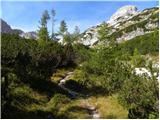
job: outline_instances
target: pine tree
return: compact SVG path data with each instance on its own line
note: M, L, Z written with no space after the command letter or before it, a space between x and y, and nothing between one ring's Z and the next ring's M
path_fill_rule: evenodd
M67 30L67 25L65 21L63 19L60 24L59 33L63 35L64 35L65 31L66 33L68 29Z
M51 38L54 39L54 22L56 21L55 18L56 13L54 9L51 10L52 20L52 33Z
M44 42L49 40L49 36L47 28L47 23L50 18L50 17L47 10L46 9L42 15L40 22L40 26L41 25L39 28L38 33L39 40L42 45Z

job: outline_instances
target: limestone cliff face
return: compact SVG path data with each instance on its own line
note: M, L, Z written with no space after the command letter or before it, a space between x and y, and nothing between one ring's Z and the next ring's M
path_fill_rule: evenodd
M108 22L110 25L114 25L119 22L122 21L120 22L127 20L133 16L134 15L138 14L137 7L135 6L128 5L126 6L125 6L117 10L116 13L113 14Z
M118 42L120 42L133 39L134 37L143 35L147 33L153 32L156 29L158 29L159 15L159 10L157 7L146 9L142 11L138 11L138 10L135 6L127 5L129 6L125 6L119 9L111 16L109 21L106 22L107 26L108 24L108 29L106 34L108 35L108 39L113 38ZM93 46L100 43L98 39L98 31L100 28L101 24L99 24L99 25L91 27L84 32L81 41L84 45Z

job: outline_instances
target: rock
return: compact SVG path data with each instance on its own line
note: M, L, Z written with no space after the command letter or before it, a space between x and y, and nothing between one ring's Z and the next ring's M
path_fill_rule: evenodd
M152 23L150 22L146 24L145 27L147 29L153 29L158 28L158 23Z
M96 42L98 41L98 29L95 29L94 27L89 29L85 32L85 34L81 40L81 44L82 43L87 46L91 46Z
M160 10L156 7L150 8L139 12L135 6L129 5L127 6L125 6L117 10L117 12L112 15L109 21L106 22L108 29L106 33L109 37L110 36L115 33L118 34L116 38L114 39L119 43L123 41L123 40L125 41L130 40L138 36L145 35L145 34L153 32L156 29L158 29L158 16L159 15L155 16L159 11ZM103 42L99 41L98 36L99 38L98 31L101 25L102 24L100 24L97 25L87 29L82 35L83 36L80 42L85 45L92 47L97 46L95 45L106 44L107 46L107 39L104 41ZM118 33L120 30L121 34ZM127 29L129 28L130 30Z
M94 113L93 115L93 119L99 119L100 118L100 114L98 113Z
M117 10L117 12L113 14L108 22L110 25L114 25L118 22L123 20L123 21L128 19L132 17L132 16L137 14L138 12L137 11L137 7L130 5L126 5L128 6L125 6Z
M133 38L138 36L143 35L145 34L144 30L141 28L137 28L137 30L127 33L124 33L121 37L116 39L118 43L119 42L120 43L121 42L125 40L125 41L128 40L133 39Z
M150 71L145 68L135 68L135 71L136 75L142 76L143 75L148 75L146 76L151 77L151 75Z
M20 36L25 38L28 39L38 39L37 33L33 31L29 32L24 33L26 32L24 32L20 34Z

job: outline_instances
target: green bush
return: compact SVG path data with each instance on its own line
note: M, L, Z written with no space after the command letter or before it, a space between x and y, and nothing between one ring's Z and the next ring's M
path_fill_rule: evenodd
M146 54L150 54L157 53L159 50L159 39L158 41L159 36L158 31L153 31L155 32L150 33L140 36L133 38L133 39L120 44L119 47L120 48L121 48L123 52L127 52L128 51L132 56L135 49L136 48L140 53L141 54L145 55Z
M133 75L132 76L129 81L125 81L122 89L119 94L119 99L122 104L128 108L129 112L128 117L133 119L140 118L142 119L146 118L146 119L151 117L154 118L158 118L158 84L157 80L149 79L149 80L144 77L140 77Z

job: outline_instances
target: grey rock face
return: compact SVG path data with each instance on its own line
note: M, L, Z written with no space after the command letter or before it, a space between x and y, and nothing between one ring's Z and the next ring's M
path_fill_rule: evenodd
M108 24L108 29L106 34L110 37L113 33L120 34L117 32L122 31L121 33L124 33L120 36L118 35L116 39L118 43L119 42L120 42L132 39L135 37L143 35L154 31L154 29L158 29L158 17L157 13L159 13L159 9L157 7L153 8L146 9L140 12L138 12L136 7L134 6L132 6L128 5L130 6L125 6L119 9L116 13L111 16L110 20L105 23ZM96 44L101 44L99 40L98 39L98 31L101 25L102 24L95 26L86 30L83 34L83 36L80 42L91 47L95 45ZM107 39L104 43L106 43ZM132 29L129 28L133 27L132 28ZM129 29L131 30L128 30Z
M128 6L125 6L117 10L117 12L113 14L108 22L110 25L114 25L118 22L120 21L124 21L132 17L132 16L137 14L138 12L137 13L137 8L136 7L131 5L126 5Z
M158 28L158 23L152 23L150 22L146 24L145 27L147 29L153 29Z
M118 41L116 42L121 42L127 40L133 39L133 38L138 36L143 35L145 34L144 30L141 28L137 28L136 30L129 33L126 33L121 36L122 37L115 39Z
M91 46L96 42L98 41L98 29L92 28L90 29L88 29L82 39L81 42L82 43L85 45L90 46L91 44Z

